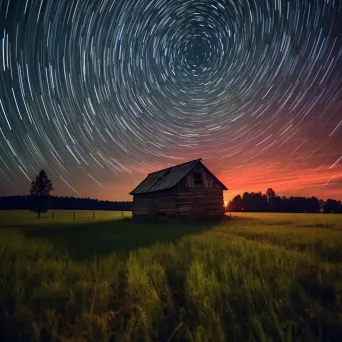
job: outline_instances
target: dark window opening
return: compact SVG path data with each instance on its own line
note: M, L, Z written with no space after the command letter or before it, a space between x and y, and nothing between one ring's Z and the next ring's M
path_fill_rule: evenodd
M202 177L201 173L194 173L194 184L197 185L202 185Z

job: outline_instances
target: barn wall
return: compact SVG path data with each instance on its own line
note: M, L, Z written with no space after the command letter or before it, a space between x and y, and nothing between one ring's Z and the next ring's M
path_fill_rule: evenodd
M175 190L171 188L171 190L153 193L143 194L139 195L135 195L133 199L133 217L143 217L154 218L164 216L174 216L176 213L176 197Z
M176 197L177 209L177 216L190 216L194 218L200 218L219 217L224 215L223 198L223 192L222 190L206 188L192 188L184 189L178 192Z
M223 200L223 192L222 190L206 188L188 188L179 190L174 189L169 191L152 193L151 194L135 195L133 201L133 216L136 218L165 219L173 217L178 218L186 218L199 219L215 217L220 217L224 215Z

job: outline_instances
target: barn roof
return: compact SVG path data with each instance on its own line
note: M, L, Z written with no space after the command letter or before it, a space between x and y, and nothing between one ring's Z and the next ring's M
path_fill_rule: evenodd
M196 165L200 163L206 168L208 172L212 174L201 162L201 158L195 160L184 163L158 171L151 173L133 190L129 193L132 195L147 193L170 189L179 183ZM226 191L228 189L213 175Z

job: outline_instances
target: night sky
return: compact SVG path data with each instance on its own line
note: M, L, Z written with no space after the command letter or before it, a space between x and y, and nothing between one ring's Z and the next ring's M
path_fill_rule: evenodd
M43 167L53 182L55 195L75 196L114 200L130 200L128 193L150 172L201 157L205 165L227 185L226 199L244 191L264 191L272 186L279 195L298 195L342 199L342 0L191 0L0 0L0 195L28 194L31 180Z

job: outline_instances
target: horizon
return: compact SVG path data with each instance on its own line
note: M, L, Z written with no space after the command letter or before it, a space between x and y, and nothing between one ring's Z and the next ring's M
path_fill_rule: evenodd
M223 192L224 198L224 202L227 203L233 199L236 195L241 195L245 192L260 192L264 194L268 188L273 188L278 196L295 197L316 197L325 200L329 198L337 200L342 200L342 189L335 188L337 181L342 182L342 164L340 168L341 174L339 175L340 179L335 178L336 172L331 172L328 166L325 169L328 174L327 178L332 177L336 183L325 182L325 175L317 176L315 170L309 170L305 180L307 184L297 184L303 181L304 175L300 178L290 177L283 177L278 180L271 182L265 180L255 181L256 177L251 177L249 188L241 187L232 190L228 183L224 180L224 176L220 177L209 166L209 170L224 184L228 187L228 190ZM63 190L55 189L52 194L56 196L64 196L80 198L90 198L99 200L118 201L129 201L133 200L133 196L129 194L148 174L173 165L166 165L157 169L149 168L149 171L144 175L140 172L140 181L135 183L132 182L132 186L120 184L117 188L121 190L122 195L106 195L106 190L102 190L99 195L94 197L90 196L92 189L88 192L82 192L77 193L64 184L62 187ZM243 170L235 174L228 171L228 177L233 180L234 184L242 183L243 185L248 184L247 180L247 176L241 177ZM19 196L27 194L31 183L27 180L27 191L21 194L12 192L8 193L0 193L0 196ZM265 179L265 174L260 175L260 170L256 170L255 172L259 171L259 178ZM110 190L115 191L117 185L113 185ZM48 175L54 185L53 178ZM208 167L205 160L201 161ZM270 169L265 172L273 172ZM310 175L315 177L308 178ZM31 178L34 179L35 175ZM297 188L303 188L300 190Z
M271 186L267 186L266 183L264 189L258 188L252 189L245 189L233 191L229 190L229 186L227 191L223 191L225 205L227 205L235 196L240 195L242 196L244 192L253 193L260 193L265 194L268 188L272 188L275 192L277 196L282 197L282 196L289 197L315 197L321 199L325 201L330 198L331 199L339 201L342 201L342 198L335 197L329 194L329 189L326 189L326 195L322 196L318 196L315 194L305 195L305 191L303 194L294 193L291 189L284 191L278 191L276 187ZM124 198L118 198L114 199L114 197L110 198L106 197L91 197L86 195L82 196L74 193L70 193L66 194L59 191L54 190L51 195L54 196L66 197L85 198L89 198L94 200L107 201L115 201L119 202L132 201L134 196L128 194L134 187L140 183L138 183L127 192L127 197L123 199ZM4 194L0 194L0 196L22 196L29 195L28 191L25 193L18 193ZM142 180L145 178L143 176ZM220 182L222 180L219 178Z

